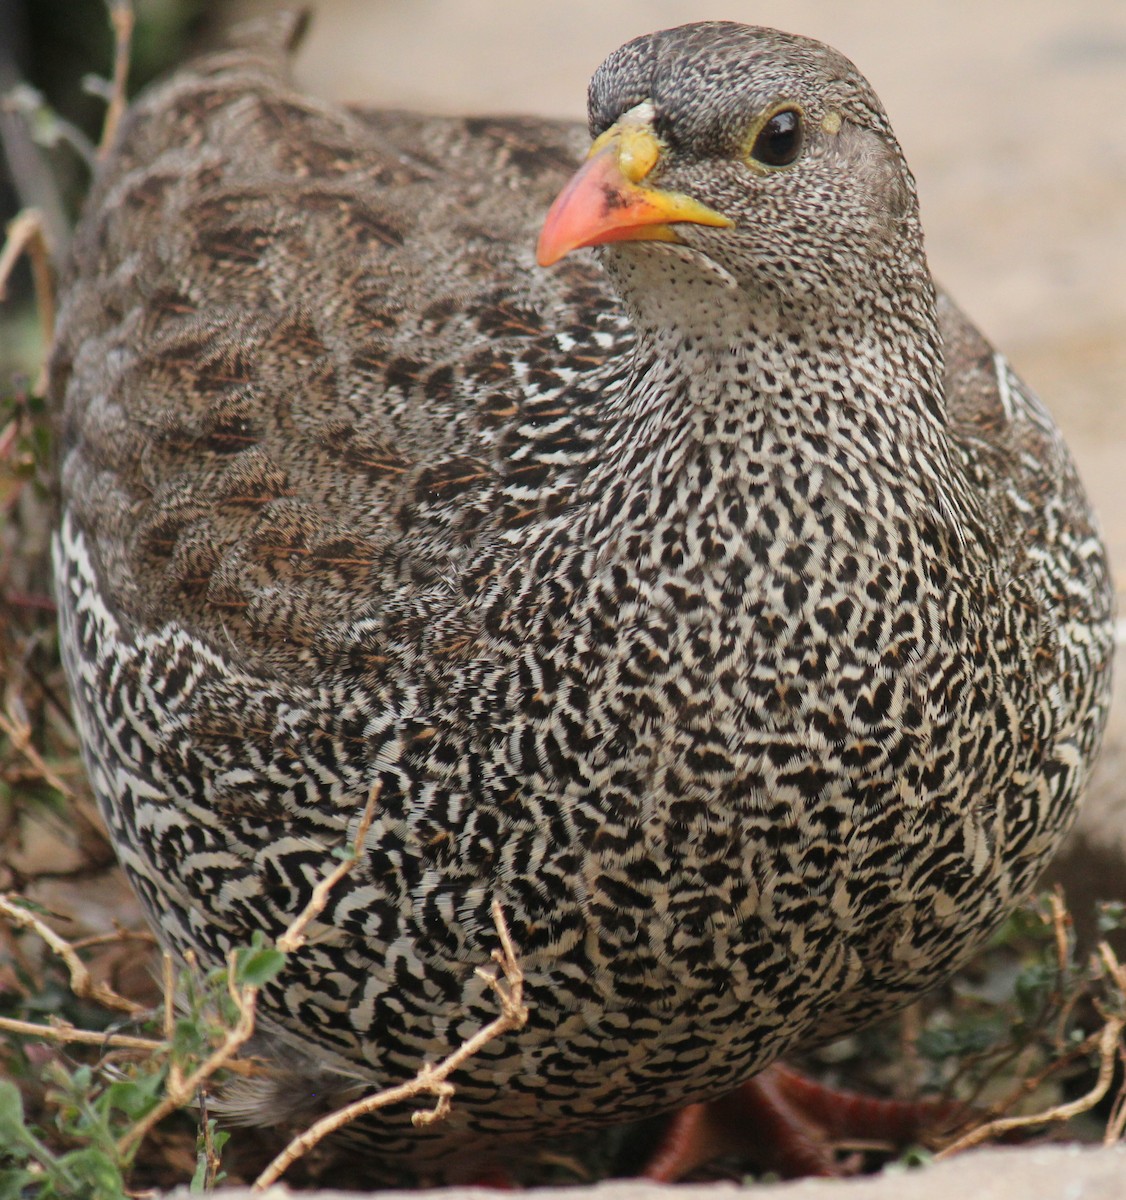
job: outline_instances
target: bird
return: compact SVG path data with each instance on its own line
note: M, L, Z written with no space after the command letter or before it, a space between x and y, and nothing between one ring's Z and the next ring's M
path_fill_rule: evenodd
M294 29L201 58L135 100L89 195L64 274L49 386L57 422L61 510L54 551L62 646L86 768L122 865L164 947L212 966L255 937L280 936L354 840L368 794L378 795L355 861L258 1003L259 1048L277 1072L243 1099L243 1119L275 1125L338 1099L406 1081L496 1017L495 999L478 969L499 946L492 905L499 904L524 973L529 1019L464 1065L447 1119L415 1129L407 1103L367 1118L352 1131L372 1158L429 1179L508 1160L518 1147L723 1097L791 1050L815 1046L901 1008L957 971L1027 893L1073 821L1107 715L1113 605L1105 547L1063 438L1042 403L932 278L914 181L879 98L851 61L813 39L721 20L640 35L608 56L589 83L589 124L521 117L439 117L338 106L299 92L288 77Z

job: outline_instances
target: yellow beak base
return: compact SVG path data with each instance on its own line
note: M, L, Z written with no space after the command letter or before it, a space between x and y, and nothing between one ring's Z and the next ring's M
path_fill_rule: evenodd
M547 214L537 245L537 260L541 266L549 266L577 248L626 240L680 241L673 226L679 222L721 227L731 226L731 220L686 195L640 186L639 182L658 160L659 146L649 130L615 126L600 136L592 147L590 156L559 194Z

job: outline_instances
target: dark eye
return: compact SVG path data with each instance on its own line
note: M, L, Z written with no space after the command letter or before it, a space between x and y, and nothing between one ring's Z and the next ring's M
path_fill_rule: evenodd
M785 109L773 115L758 133L750 155L760 163L773 167L783 167L792 164L800 154L803 141L801 114L794 109Z

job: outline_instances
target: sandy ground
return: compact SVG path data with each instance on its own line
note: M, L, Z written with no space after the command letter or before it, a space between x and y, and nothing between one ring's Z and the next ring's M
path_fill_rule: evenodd
M930 0L909 4L878 0L715 0L570 0L321 0L312 4L315 20L295 66L300 83L325 97L442 112L520 112L583 117L587 78L608 51L638 33L691 20L723 18L768 24L828 41L853 59L874 85L886 106L918 181L932 267L939 279L1051 407L1068 439L1103 524L1119 586L1120 607L1126 609L1126 112L1126 4L1118 0ZM1126 897L1126 670L1121 670L1107 743L1083 818L1060 869L1083 893ZM236 15L278 7L267 0L236 0Z

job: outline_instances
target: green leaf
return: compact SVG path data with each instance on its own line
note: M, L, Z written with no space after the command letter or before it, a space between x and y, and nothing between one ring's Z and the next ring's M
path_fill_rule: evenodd
M1098 932L1103 935L1118 931L1126 922L1126 905L1119 901L1108 901L1102 903L1098 906L1097 919Z
M928 1166L935 1160L933 1152L921 1146L911 1145L900 1154L898 1162L908 1168L918 1168Z
M236 976L238 983L243 986L249 985L259 987L273 979L284 967L286 955L271 947L262 947L248 950L239 954Z
M1056 981L1057 972L1054 964L1036 963L1024 968L1017 976L1014 982L1014 994L1022 1016L1028 1021L1037 1016L1050 989Z
M916 1042L920 1055L932 1061L938 1061L982 1052L989 1049L1003 1038L1004 1032L998 1022L994 1021L964 1027L923 1029Z
M28 1144L28 1140L21 1094L16 1085L9 1080L0 1080L0 1145L10 1153L15 1146L24 1146Z
M69 1195L65 1192L60 1193L60 1200L80 1200L126 1200L124 1181L120 1168L107 1152L99 1149L84 1148L69 1153L58 1160L57 1167L61 1176L65 1172L66 1186L74 1189Z
M192 1056L202 1053L208 1045L206 1033L201 1029L199 1020L191 1017L180 1017L174 1024L171 1044L174 1057L181 1063Z
M194 1194L202 1194L207 1190L208 1172L208 1161L206 1152L200 1151L197 1155L196 1167L189 1185L189 1193Z
M106 1089L105 1098L108 1105L124 1114L132 1123L146 1116L159 1101L164 1080L162 1071L150 1075L114 1082Z
M14 1167L8 1168L0 1167L0 1200L26 1200L27 1190L36 1178L31 1173L21 1168Z

